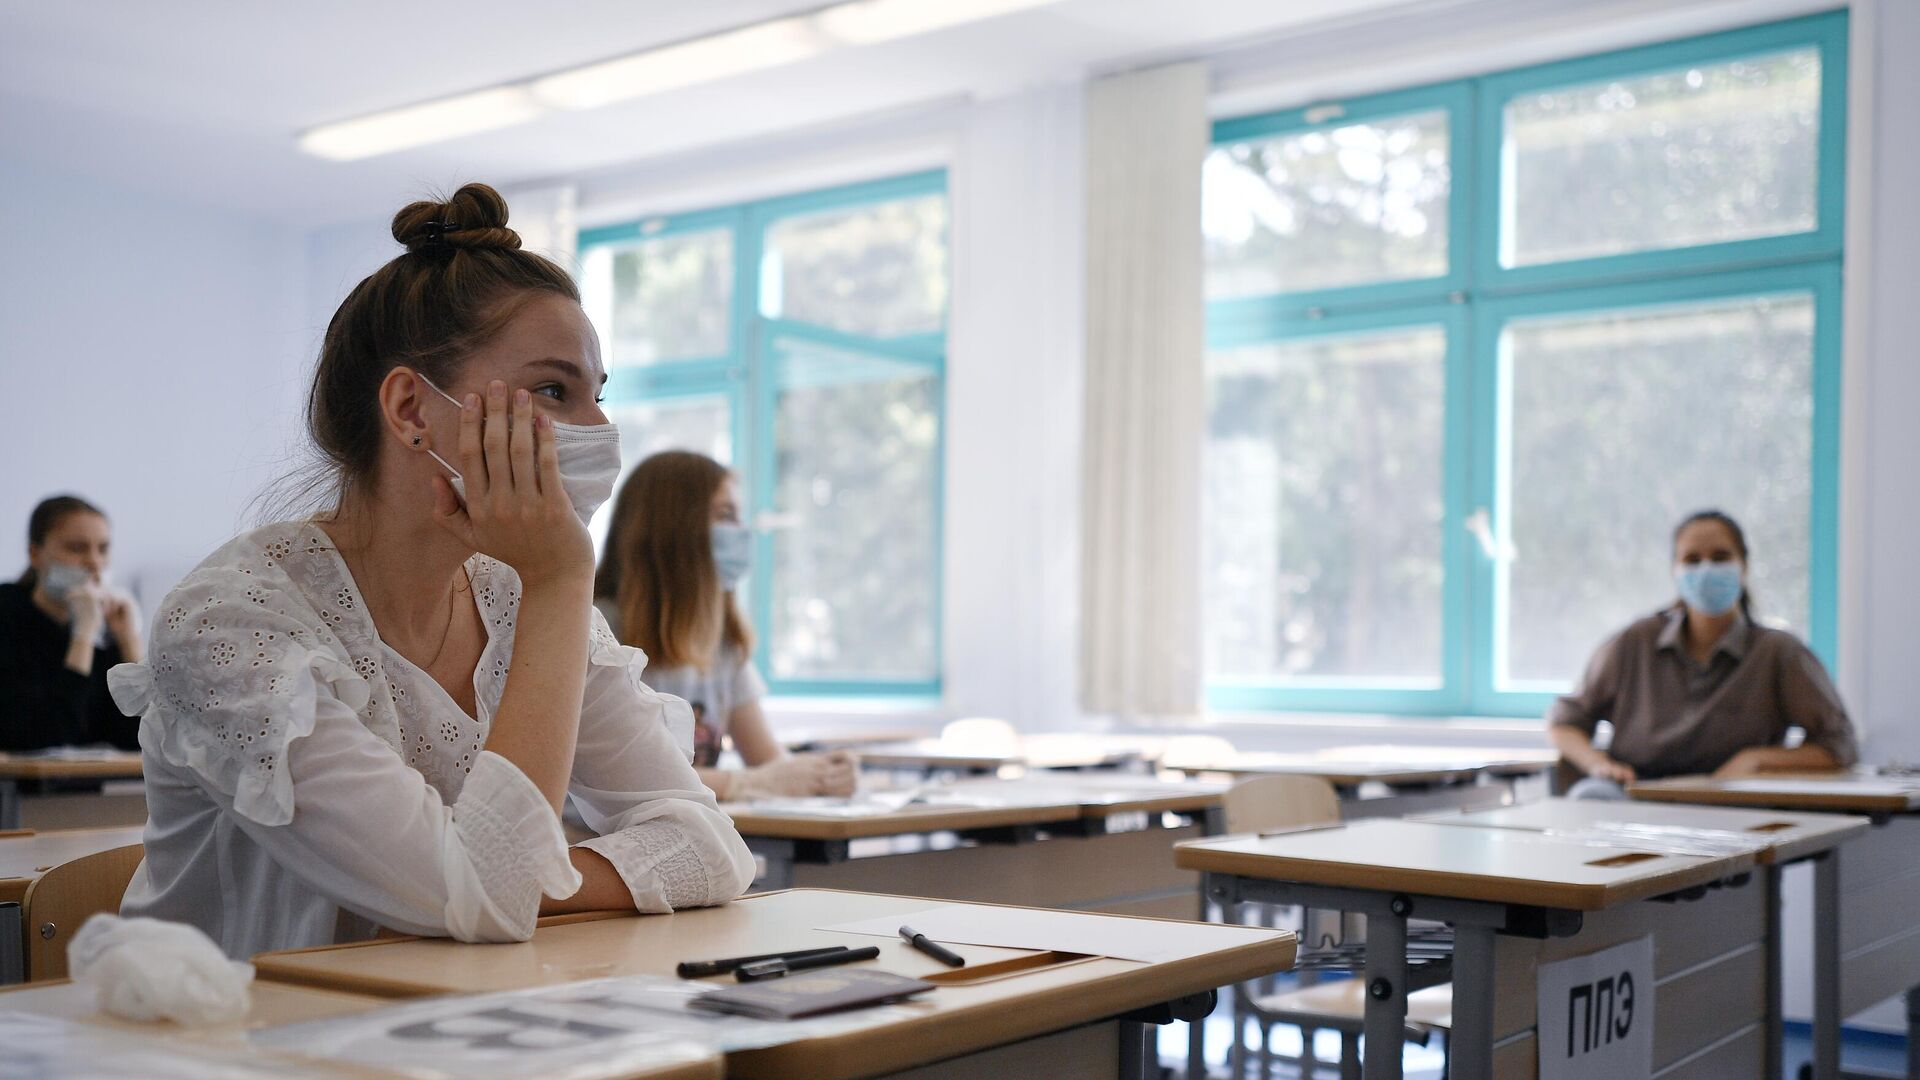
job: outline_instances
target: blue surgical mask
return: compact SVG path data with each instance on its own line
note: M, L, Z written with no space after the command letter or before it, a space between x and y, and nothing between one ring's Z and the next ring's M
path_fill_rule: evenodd
M710 526L712 555L720 583L725 590L733 591L746 579L752 567L753 543L752 531L744 526L728 523L715 523Z
M1719 616L1731 611L1739 601L1744 591L1742 568L1738 562L1729 560L1697 563L1676 568L1674 579L1681 598L1689 607L1709 616Z

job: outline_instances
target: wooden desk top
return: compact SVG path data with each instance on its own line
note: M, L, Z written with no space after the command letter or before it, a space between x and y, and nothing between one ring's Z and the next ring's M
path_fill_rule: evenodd
M804 889L754 895L723 906L658 915L600 918L544 925L528 943L468 946L443 939L416 939L263 954L253 959L262 978L397 996L516 988L627 974L670 975L677 961L837 944L880 947L879 968L921 978L952 971L899 940L814 929L862 919L900 917L950 902L826 890ZM838 1080L879 1075L1071 1027L1292 966L1295 942L1289 931L1247 936L1246 928L1221 926L1221 949L1157 964L1101 957L1049 964L1000 978L946 985L902 1007L910 1017L891 1011L850 1032L727 1055L727 1075L749 1080L797 1077ZM1023 950L954 945L975 972L994 961L1053 955ZM1143 935L1166 920L1139 919Z
M107 758L81 760L29 757L0 753L0 780L35 780L124 779L140 778L143 774L140 753L130 751L117 753Z
M1704 776L1677 777L1631 784L1628 794L1639 800L1850 813L1906 813L1920 809L1920 777L1881 777L1852 771L1798 774L1768 774L1747 779L1719 780Z
M1076 820L1084 815L1079 800L1063 793L1006 793L993 802L976 805L918 804L895 810L850 816L833 812L829 807L814 812L802 808L764 807L746 803L721 804L743 836L804 840L848 840L873 837L1044 824Z
M1420 819L1437 823L1540 831L1589 829L1607 822L1692 828L1739 833L1769 842L1759 857L1762 865L1790 861L1828 850L1871 829L1868 818L1799 812L1776 812L1643 802L1548 800L1485 810L1428 815Z
M0 902L23 900L28 885L53 866L99 852L142 842L143 826L44 831L25 836L0 838Z
M1558 761L1558 751L1544 747L1502 747L1496 748L1429 745L1381 744L1334 747L1315 752L1314 757L1343 762L1375 762L1413 767L1424 766L1454 766L1471 768L1496 775L1532 775L1552 769Z
M998 796L1036 800L1069 799L1079 802L1084 816L1097 817L1135 811L1195 812L1220 807L1231 784L1223 781L1175 780L1113 772L1058 772L1036 771L1015 779L987 778L957 780L943 788L963 795Z
M1115 765L1151 758L1159 746L1154 740L1071 733L1040 733L1024 736L1011 743L980 744L931 738L864 746L858 752L863 765L885 768L940 768L989 771L1012 765L1026 765L1036 768L1089 768Z
M402 1080L402 1073L346 1062L332 1062L260 1048L247 1040L249 1032L268 1027L367 1013L390 1005L389 999L284 983L257 981L251 985L252 1009L243 1020L207 1028L187 1029L164 1021L144 1022L123 1020L98 1011L93 990L65 979L0 990L0 1013L26 1013L95 1026L153 1040L157 1052L164 1053L166 1045L202 1045L240 1051L263 1066L291 1069L294 1075ZM721 1080L723 1073L718 1055L682 1044L662 1048L659 1062L635 1069L591 1073L591 1080ZM585 1075L570 1071L569 1077L578 1080Z
M1468 782L1483 769L1479 764L1415 764L1387 761L1341 760L1310 753L1242 752L1223 759L1163 761L1164 767L1190 774L1221 773L1237 776L1280 774L1317 776L1336 786L1356 786L1371 781L1392 786Z
M933 733L923 728L841 726L782 726L775 733L781 744L791 750L804 748L817 750L846 749L858 750L868 746L918 741L931 738Z
M1175 846L1176 864L1182 868L1256 878L1573 910L1598 910L1707 883L1750 869L1756 862L1754 855L1707 857L1655 855L1556 839L1534 832L1389 819L1369 819L1342 825L1266 836L1246 835L1183 842Z

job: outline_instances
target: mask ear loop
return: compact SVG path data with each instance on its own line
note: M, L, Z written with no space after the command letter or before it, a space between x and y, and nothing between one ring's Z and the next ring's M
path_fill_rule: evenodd
M462 408L461 403L436 385L421 372L415 371L413 375L456 408ZM431 448L427 448L426 452L456 479L464 483L464 476ZM421 436L415 435L412 440L413 445L420 446Z

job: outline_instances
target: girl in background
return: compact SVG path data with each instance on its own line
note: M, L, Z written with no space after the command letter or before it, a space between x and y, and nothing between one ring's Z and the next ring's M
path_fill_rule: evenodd
M693 452L669 451L651 456L635 468L618 495L604 555L595 582L596 603L621 641L647 653L646 682L657 690L691 702L696 720L695 764L700 777L722 802L770 796L850 796L856 787L856 759L845 751L791 756L773 736L760 703L767 689L752 664L753 635L734 596L751 569L752 535L741 523L738 488L729 470L710 458ZM740 771L716 767L723 739L730 738L747 766Z

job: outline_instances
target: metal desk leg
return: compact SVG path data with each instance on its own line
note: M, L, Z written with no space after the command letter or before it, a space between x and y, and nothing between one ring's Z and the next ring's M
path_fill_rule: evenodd
M1160 1075L1155 1035L1157 1030L1153 1025L1133 1020L1118 1020L1119 1060L1117 1074L1119 1080L1154 1080Z
M1402 897L1394 898L1391 913L1370 912L1366 922L1366 963L1367 997L1364 1024L1364 1075L1370 1080L1402 1080L1408 979L1406 952L1409 903Z
M1763 1062L1763 1076L1771 1078L1781 1076L1783 1052L1782 928L1781 915L1783 870L1778 864L1767 866L1764 877L1765 889L1765 1002Z
M1838 1080L1840 1073L1840 927L1839 863L1835 852L1829 851L1813 858L1813 970L1812 1070L1813 1080Z
M21 904L11 902L0 903L0 985L10 985L23 982L25 978L25 960L26 944L22 919Z
M1907 1023L1907 1058L1906 1073L1909 1080L1920 1080L1920 987L1908 989L1905 996Z
M1491 927L1461 924L1455 927L1453 968L1453 1025L1445 1036L1450 1057L1450 1080L1489 1080L1493 1076L1492 1059L1496 933Z

